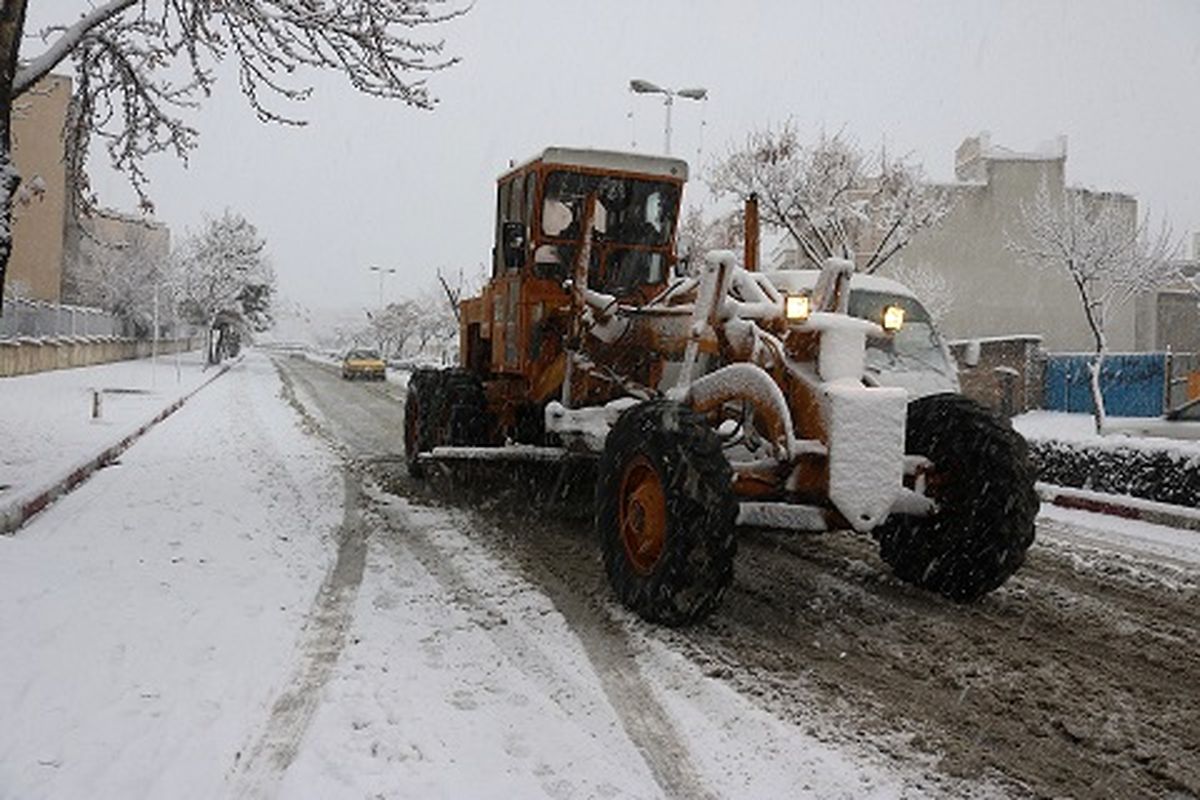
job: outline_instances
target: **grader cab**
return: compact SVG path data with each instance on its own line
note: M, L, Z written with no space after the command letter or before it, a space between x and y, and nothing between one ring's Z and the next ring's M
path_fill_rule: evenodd
M1004 421L960 395L946 349L916 296L895 282L854 274L853 263L831 259L818 271L758 273L751 247L742 263L728 250L709 253L703 265L681 265L673 254L679 202L688 167L680 160L614 152L552 148L499 178L492 277L481 295L461 303L461 368L417 371L410 380L405 419L405 444L410 473L418 477L435 463L459 460L594 458L596 466L595 520L610 582L622 601L650 621L689 624L715 611L732 579L738 525L816 531L849 530L878 538L882 556L899 578L963 602L998 587L1018 568L1031 541L1037 504L1023 441Z

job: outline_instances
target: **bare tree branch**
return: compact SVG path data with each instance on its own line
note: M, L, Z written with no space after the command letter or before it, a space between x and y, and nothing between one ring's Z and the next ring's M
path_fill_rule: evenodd
M854 259L868 251L871 255L859 268L871 273L900 251L919 230L937 224L949 208L947 193L922 181L920 169L904 160L888 159L882 151L877 159L868 156L841 134L821 136L812 147L802 146L794 126L790 122L777 130L770 127L752 132L742 146L731 149L711 172L710 186L717 196L731 194L743 200L753 193L759 194L763 222L786 233L815 267L831 256Z

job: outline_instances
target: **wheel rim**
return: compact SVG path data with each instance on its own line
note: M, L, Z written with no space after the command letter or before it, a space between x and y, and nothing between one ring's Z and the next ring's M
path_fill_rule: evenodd
M627 466L622 477L619 510L619 527L626 554L632 567L638 574L647 575L653 570L662 555L666 538L667 519L665 494L659 474L652 463L644 455L637 455Z

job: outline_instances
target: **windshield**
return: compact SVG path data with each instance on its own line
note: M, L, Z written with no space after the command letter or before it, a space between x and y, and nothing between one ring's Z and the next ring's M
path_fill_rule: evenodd
M350 359L379 359L379 355L376 351L370 350L352 350L346 357Z
M597 239L631 245L660 246L669 244L678 201L678 187L670 182L596 175L556 170L548 175L545 186L542 219L542 232L549 237L573 240L581 240L580 224L587 195L595 191L597 200L593 229Z
M866 369L877 372L918 372L931 370L948 375L953 372L938 334L926 309L914 298L885 292L852 290L849 302L849 313L856 317L878 322L886 306L895 305L904 309L905 317L901 329L888 337L870 337L867 342Z

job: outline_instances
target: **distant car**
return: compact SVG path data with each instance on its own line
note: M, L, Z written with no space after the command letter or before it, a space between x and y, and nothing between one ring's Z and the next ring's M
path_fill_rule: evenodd
M1200 440L1200 397L1157 418L1134 419L1124 419L1106 422L1104 429L1106 435L1163 437L1179 439Z
M343 359L341 372L343 379L352 380L358 378L365 378L375 380L384 380L386 368L385 363L377 351L368 349L355 349L349 351Z

